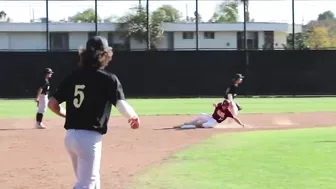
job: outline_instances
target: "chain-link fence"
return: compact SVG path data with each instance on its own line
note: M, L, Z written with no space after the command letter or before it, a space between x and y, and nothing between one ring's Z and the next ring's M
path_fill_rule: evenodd
M201 0L191 1L158 1L148 0L126 1L115 0L109 1L4 1L0 1L0 51L68 51L75 50L86 41L89 36L98 34L106 37L115 50L175 50L287 50L303 50L307 49L316 50L334 49L336 45L336 19L334 13L336 9L336 1L328 0L317 1L303 0L274 0L270 1L246 0L236 0L208 1Z

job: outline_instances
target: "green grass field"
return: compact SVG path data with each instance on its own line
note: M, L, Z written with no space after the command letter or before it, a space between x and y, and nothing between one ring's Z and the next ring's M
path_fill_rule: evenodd
M265 131L227 134L223 134L215 136L198 145L192 147L171 157L166 163L161 166L146 170L136 178L133 189L336 189L336 163L335 159L336 133L336 129L332 128L319 128L317 129L309 129L281 131Z
M255 99L249 98L243 99L236 99L243 107L242 113L272 113L295 112L319 112L336 111L336 98L253 98ZM197 114L203 112L212 112L212 103L223 100L219 98L194 98L192 99L132 99L128 101L136 110L141 115L164 115L171 114L169 115L182 114ZM32 100L0 100L0 118L23 117L33 117L36 110L36 103ZM46 116L54 116L49 110ZM112 111L114 115L119 115L115 109Z

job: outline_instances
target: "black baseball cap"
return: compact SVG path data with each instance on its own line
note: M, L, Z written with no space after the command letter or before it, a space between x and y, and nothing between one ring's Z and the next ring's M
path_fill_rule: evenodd
M44 70L45 74L53 74L54 73L51 68L45 68L45 72Z
M243 79L244 77L242 74L238 73L234 76L234 79Z
M109 46L108 43L107 39L101 36L94 36L90 38L89 38L86 44L86 50L89 51L100 51L109 50L113 48Z

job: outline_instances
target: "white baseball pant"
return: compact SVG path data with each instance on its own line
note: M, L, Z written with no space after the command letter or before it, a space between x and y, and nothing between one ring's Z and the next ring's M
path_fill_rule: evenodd
M48 101L48 95L41 94L40 96L39 94L38 109L38 113L44 114L46 112Z
M102 140L102 135L99 133L94 131L82 130L69 129L66 133L65 140L64 139L66 149L68 152L71 158L74 170L77 180L76 184L73 189L100 189L100 166L101 162Z
M211 115L203 113L200 114L193 119L190 123L191 125L195 125L200 124L202 127L207 128L212 128L218 125L218 122L214 119L213 119ZM180 127L183 128L183 127L184 126Z
M238 108L235 102L233 101L231 101L231 104L228 109L229 109L229 110L233 116L237 116L238 114Z
M239 111L238 112L238 108L235 102L233 101L231 101L231 104L228 108L231 113L233 116L237 116ZM231 119L229 119L228 122L230 124L234 121Z

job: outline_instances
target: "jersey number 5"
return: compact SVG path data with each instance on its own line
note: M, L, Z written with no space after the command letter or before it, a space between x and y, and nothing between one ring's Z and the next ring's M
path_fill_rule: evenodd
M75 85L74 97L73 104L76 108L80 108L81 105L85 97L84 94L83 89L84 91L85 85Z

